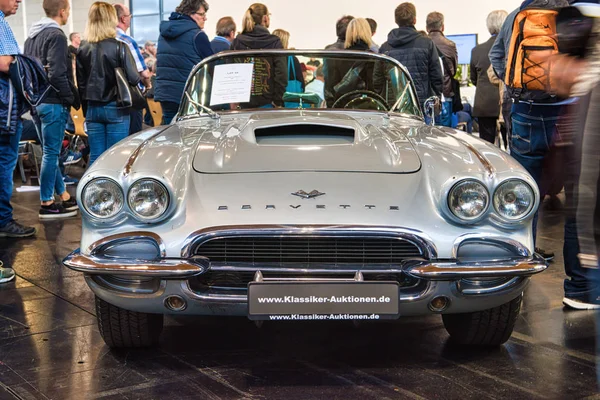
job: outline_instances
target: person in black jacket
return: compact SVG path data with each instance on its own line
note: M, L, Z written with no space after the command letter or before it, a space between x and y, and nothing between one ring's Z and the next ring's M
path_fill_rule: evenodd
M62 144L71 106L79 107L79 103L73 80L72 62L70 57L67 37L60 27L67 23L70 12L69 0L43 0L43 6L46 16L31 27L28 38L25 43L24 53L40 60L47 70L49 81L54 88L37 108L36 124L41 131L43 154L40 177L40 193L41 207L39 211L39 219L54 219L75 216L77 212L77 204L66 190L62 175L59 169L59 158L62 148ZM55 193L62 201L61 205L55 202Z
M249 107L283 107L283 97L288 81L287 61L285 57L262 57L254 58L255 70ZM231 50L270 49L284 49L281 41L277 36L270 34L268 29L270 24L270 14L266 6L260 3L254 3L248 9L243 18L243 31L232 41Z
M497 133L497 124L500 113L499 106L500 102L499 87L491 83L488 77L488 70L491 64L489 56L489 53L495 42L498 34L507 15L507 11L499 10L489 14L488 19L488 27L491 37L485 42L474 47L471 52L470 75L471 82L477 87L472 115L478 119L480 138L490 143L495 144Z
M325 50L343 50L345 47L346 34L349 23L355 18L350 15L343 15L336 23L336 29L337 41L325 47Z
M89 16L84 37L86 41L82 43L77 56L77 78L80 95L84 106L90 152L89 166L103 153L109 148L124 138L128 136L130 119L129 110L117 108L117 82L115 68L119 67L123 69L130 85L138 85L140 80L135 61L127 45L116 39L117 13L113 6L105 2L96 2L90 7Z
M343 104L335 104L344 95L357 90L373 90L373 77L374 63L368 62L354 61L349 58L346 60L326 60L327 72L325 76L325 96L328 108L332 108L334 105L338 108L343 107ZM344 46L345 50L351 50L371 52L372 41L371 29L367 20L363 18L354 18L348 24ZM352 71L356 72L354 75Z
M416 87L419 104L421 108L426 99L432 95L441 96L443 88L443 74L438 52L432 40L423 36L415 29L416 19L416 7L411 3L402 3L395 9L395 20L399 27L391 31L388 36L388 40L381 46L380 53L388 55L402 63L409 71Z

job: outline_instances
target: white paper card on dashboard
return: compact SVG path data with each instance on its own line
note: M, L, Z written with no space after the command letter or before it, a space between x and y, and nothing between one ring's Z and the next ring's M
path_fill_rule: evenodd
M218 65L214 66L213 81L210 100L210 106L222 104L235 103L246 103L250 101L253 75L253 69L254 65L250 63L239 63L237 64L230 64Z

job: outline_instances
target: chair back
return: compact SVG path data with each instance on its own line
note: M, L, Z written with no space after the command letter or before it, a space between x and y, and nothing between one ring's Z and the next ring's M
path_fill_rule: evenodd
M83 113L83 109L81 108L78 110L71 108L71 117L73 121L75 128L75 135L82 136L87 136L85 132L84 125L85 119Z
M152 99L147 99L148 107L152 115L153 120L155 128L156 127L162 125L162 121L163 117L162 108L160 104Z

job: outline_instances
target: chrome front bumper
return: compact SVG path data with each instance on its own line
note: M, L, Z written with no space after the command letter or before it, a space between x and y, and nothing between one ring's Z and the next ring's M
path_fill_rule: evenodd
M161 240L152 233L124 234L104 239L89 247L83 255L78 249L65 258L64 265L71 269L84 273L89 286L97 296L110 303L128 310L151 313L175 313L165 307L165 300L172 295L186 300L186 308L176 313L192 315L218 315L247 316L247 291L243 285L235 289L196 285L212 273L255 273L258 269L275 279L293 279L301 274L303 279L327 279L323 276L354 274L361 271L369 281L369 274L402 275L419 282L412 287L400 287L399 298L402 316L432 314L428 304L437 296L446 296L452 304L444 313L464 313L492 308L510 301L522 293L532 275L542 272L548 267L545 260L516 243L504 238L475 237L478 242L500 244L510 249L512 256L488 261L462 261L458 258L460 245L474 239L468 236L458 239L451 259L439 260L434 245L414 233L399 232L371 228L357 233L363 235L374 234L378 236L398 235L419 244L423 250L423 258L405 260L398 265L386 266L375 269L361 265L344 265L343 269L334 265L320 265L316 268L307 268L300 265L278 265L261 268L251 264L220 264L192 254L190 245L184 247L179 258L168 258ZM133 238L137 240L151 240L156 243L157 252L153 260L107 257L108 252L113 244L118 244ZM277 235L297 232L293 228L271 232ZM207 240L218 234L224 234L222 230L205 234ZM263 227L256 232L265 233Z
M66 257L63 261L64 266L76 271L91 274L129 275L144 276L162 278L186 278L201 274L207 271L209 267L208 260L198 258L183 260L185 259L169 259L167 258L147 261L110 258L98 256L89 256L81 254L79 248Z
M544 271L547 267L546 261L535 253L533 256L486 262L434 261L407 260L404 265L370 272L392 273L405 273L419 279L438 281L449 281L472 278L513 277L530 276ZM210 264L208 260L196 257L189 259L163 259L148 261L107 258L99 256L89 256L81 254L79 250L75 250L63 260L65 266L76 271L88 274L131 275L171 279L178 278L183 279L203 274L211 269ZM361 271L357 268L346 272L353 272ZM338 268L332 271L339 272ZM327 270L318 270L323 273Z

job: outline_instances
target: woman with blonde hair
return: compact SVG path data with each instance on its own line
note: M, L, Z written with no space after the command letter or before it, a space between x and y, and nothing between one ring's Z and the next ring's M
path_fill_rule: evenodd
M305 87L305 82L303 77L302 68L300 62L297 57L293 56L288 56L288 82L298 81L298 88L294 91L299 91L303 94ZM277 36L281 41L282 45L284 49L289 49L289 42L290 34L288 31L281 29L277 29L273 31L273 35ZM290 83L288 83L287 91L290 91Z
M90 166L102 153L128 135L130 122L129 109L123 109L117 108L117 81L115 68L122 68L130 85L139 85L140 79L134 59L127 45L120 42L116 39L117 14L115 9L111 4L104 2L96 2L90 7L85 34L85 41L81 44L77 57L77 79L81 100L84 107L90 151Z
M264 4L258 3L254 3L245 12L242 23L243 31L233 41L231 45L231 50L272 49L284 49L280 38L270 33L268 29L270 25L270 14L268 9ZM275 73L263 77L255 76L255 81L261 80L268 81L268 85L255 86L252 91L253 95L250 101L250 107L265 107L282 106L283 102L282 98L288 83L287 74L287 63L284 57L267 57L255 58L255 64L259 63L264 64L262 68L256 68L255 73L259 70L266 71L273 70Z
M372 35L370 26L368 22L365 18L356 18L351 20L347 28L345 44L345 49L350 50L357 50L368 51L373 43L372 40Z
M354 61L352 56L346 59L340 60L330 61L327 70L325 80L325 92L327 107L332 108L335 103L343 96L351 92L359 90L373 90L373 82L374 62ZM346 33L345 50L363 51L372 52L370 48L372 44L371 33L371 29L367 20L363 18L355 18L350 21Z

